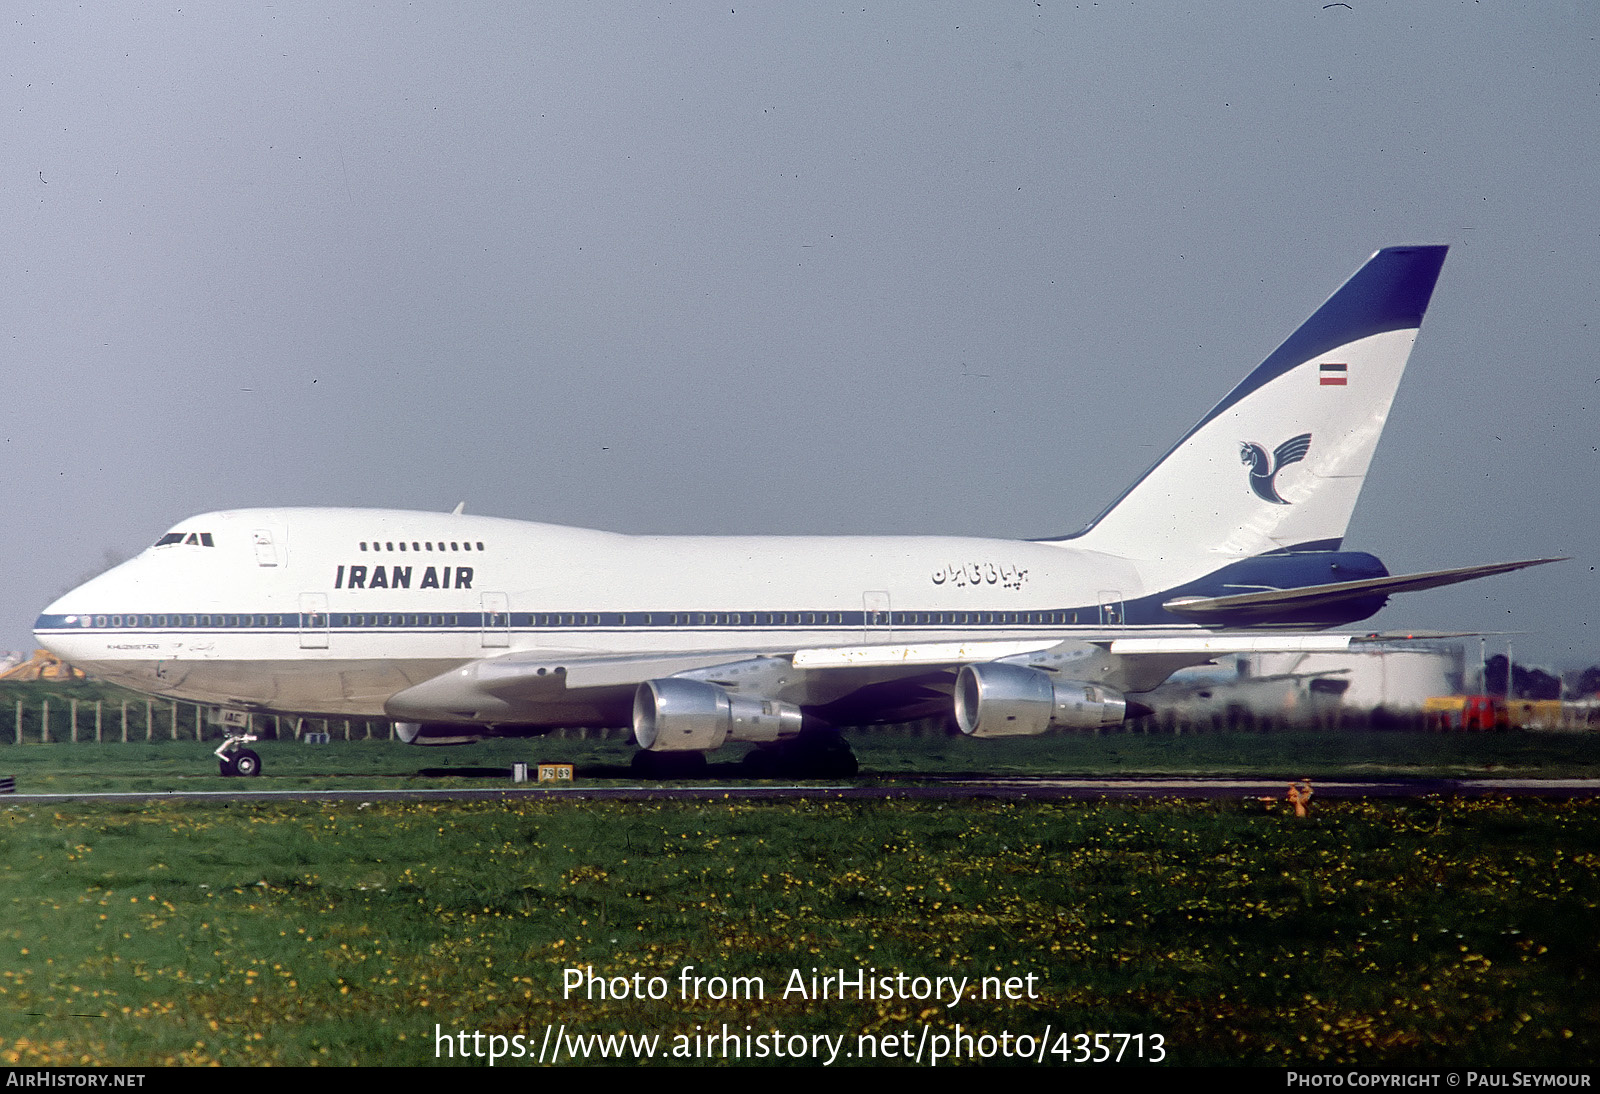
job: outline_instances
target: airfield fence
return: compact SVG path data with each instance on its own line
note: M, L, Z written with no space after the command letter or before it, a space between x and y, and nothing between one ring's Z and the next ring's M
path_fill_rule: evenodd
M0 730L0 740L10 743L144 742L219 739L225 735L224 729L213 717L211 708L195 704L143 698L113 699L85 699L51 696L34 699L15 698L12 702L11 733ZM388 721L260 715L253 715L244 731L268 739L299 739L306 733L321 732L338 739L393 739L394 729Z
M0 683L0 745L118 742L129 743L220 740L228 733L213 706L146 697L93 682L50 682ZM252 714L244 731L269 740L302 740L311 734L326 734L329 740L395 740L394 724L384 719ZM570 728L552 733L557 738L601 740L631 738L631 730Z

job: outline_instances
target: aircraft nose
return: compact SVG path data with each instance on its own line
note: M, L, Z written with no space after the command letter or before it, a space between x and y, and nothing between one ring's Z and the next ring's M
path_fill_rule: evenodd
M66 617L73 616L75 622L88 609L87 598L84 592L87 585L81 585L62 594L42 609L36 624L36 629L58 627Z
M127 575L121 572L129 563L124 563L63 593L43 609L35 621L34 635L39 646L66 660L73 660L75 654L81 656L85 651L76 648L73 637L81 632L87 637L86 629L93 622L95 608L105 612L109 607L122 604L131 590Z
M33 631L36 645L63 660L70 660L68 644L62 640L70 633L70 628L81 626L85 617L69 612L58 611L61 602L58 600L43 611L36 620Z

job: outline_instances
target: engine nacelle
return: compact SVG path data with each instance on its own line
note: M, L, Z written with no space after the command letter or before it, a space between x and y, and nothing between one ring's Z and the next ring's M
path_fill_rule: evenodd
M410 722L393 722L395 735L402 743L424 746L445 746L475 743L483 739L482 735L459 726Z
M802 712L795 704L732 694L718 685L696 680L669 677L643 682L636 691L633 718L634 735L640 748L654 752L712 751L730 740L768 744L800 733Z
M1071 681L1055 681L1045 672L1023 666L997 662L964 665L959 674L955 691L955 712L960 729L969 736L985 738L1037 735L1054 726L1073 728L1094 728L1122 723L1126 713L1126 703L1119 693L1097 685Z

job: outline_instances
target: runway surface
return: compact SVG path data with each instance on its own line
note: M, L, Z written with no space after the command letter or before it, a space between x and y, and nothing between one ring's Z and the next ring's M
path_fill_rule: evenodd
M1078 799L1123 798L1233 799L1284 798L1288 780L1169 778L933 778L899 781L870 780L857 783L679 783L663 785L582 786L503 785L495 787L419 789L249 789L205 791L147 791L0 795L0 805L160 801L227 802L460 801L550 799L603 800L768 800L802 798L856 800ZM1600 779L1377 779L1312 781L1316 796L1326 799L1513 796L1572 799L1600 795Z

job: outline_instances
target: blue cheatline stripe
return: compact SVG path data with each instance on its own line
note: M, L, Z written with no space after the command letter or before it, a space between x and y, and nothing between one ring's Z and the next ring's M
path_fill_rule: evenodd
M40 616L35 625L36 632L95 633L230 633L239 631L293 633L308 629L361 633L377 630L475 631L485 628L537 631L588 630L599 628L690 630L733 627L808 630L826 627L1073 625L1099 622L1099 605L1074 609L982 610L888 613L888 618L869 619L864 611L655 612L451 613L388 612L328 613L326 622L307 613L155 613ZM237 620L231 623L201 622L221 618Z

